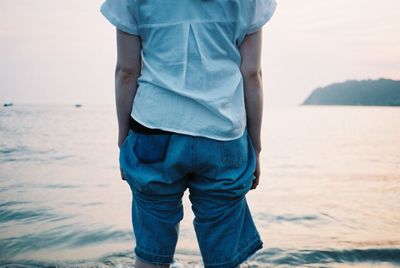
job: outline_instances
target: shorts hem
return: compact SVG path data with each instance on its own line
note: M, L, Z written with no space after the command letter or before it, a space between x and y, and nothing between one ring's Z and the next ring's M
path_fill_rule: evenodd
M136 258L144 262L149 263L155 265L169 265L173 263L174 262L173 257L174 256L169 256L163 255L165 256L151 254L142 250L137 247L135 247L135 252Z
M204 263L204 267L207 268L230 268L235 267L240 264L244 262L250 257L257 251L263 248L263 242L259 239L258 239L245 248L229 262L217 263Z

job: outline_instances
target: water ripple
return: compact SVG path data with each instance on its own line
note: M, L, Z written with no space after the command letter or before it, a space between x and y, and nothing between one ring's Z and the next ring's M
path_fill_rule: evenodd
M100 228L96 229L92 228L79 228L69 225L65 225L47 231L37 232L33 234L29 234L5 238L0 240L0 256L10 258L18 254L27 252L53 248L72 248L85 246L87 245L110 241L114 242L127 241L131 241L132 237L130 229L126 231L114 230L107 228Z
M315 228L317 222L321 223L325 223L331 221L330 217L327 216L322 214L321 215L311 214L298 215L292 214L284 214L276 215L268 213L257 213L254 217L264 222L276 223L280 224L288 222L290 223L297 224L306 225L312 223Z
M291 251L275 248L259 252L254 260L257 262L271 264L275 266L278 265L300 266L310 264L348 263L376 263L383 262L396 264L400 264L400 248L378 248L356 249L337 249L315 250L299 250Z
M72 155L66 154L61 152L54 149L50 149L46 150L33 148L23 145L17 145L12 147L8 146L0 146L0 156L2 156L1 162L17 162L21 161L32 162L30 161L37 162L59 161L75 157Z
M270 248L258 252L251 258L243 264L243 266L252 267L329 267L333 264L337 267L348 267L354 265L361 264L372 265L376 267L381 267L378 265L390 263L397 266L400 262L400 248L372 248L360 249L356 248L350 249L303 250L292 250L277 248ZM27 260L22 260L17 263L11 263L4 260L0 262L0 267L8 268L15 267L47 267L68 268L105 267L132 267L134 260L134 254L130 251L114 253L95 259L90 259L78 261L50 262L43 262ZM202 267L201 257L199 256L194 260L184 255L176 254L175 261L171 267Z
M17 205L26 204L28 204L32 202L24 201L7 201L5 202L1 202L0 204L0 208L5 207L9 207Z
M25 210L18 210L0 209L0 223L3 223L11 221L22 221L25 223L35 221L42 221L56 218L60 218L56 215L48 212L44 210L37 209L33 210L23 209Z
M79 185L75 185L61 184L47 184L42 186L44 188L48 188L53 189L51 188L58 189L67 189L76 188L80 188L80 186Z

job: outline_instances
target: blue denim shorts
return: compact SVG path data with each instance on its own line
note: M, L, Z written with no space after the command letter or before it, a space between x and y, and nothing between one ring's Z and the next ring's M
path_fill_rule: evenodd
M263 246L260 236L253 221L245 196L250 189L255 178L254 173L256 165L255 152L246 128L242 137L234 140L222 141L208 138L177 133L161 134L144 134L131 129L120 148L119 162L123 174L132 191L132 222L136 243L134 251L137 258L145 262L153 264L172 264L179 233L179 224L183 217L182 197L186 189L189 189L189 197L195 217L193 223L203 262L205 267L232 268L243 262Z

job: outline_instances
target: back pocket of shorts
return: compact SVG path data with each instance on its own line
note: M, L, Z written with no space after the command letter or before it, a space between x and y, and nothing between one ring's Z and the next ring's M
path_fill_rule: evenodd
M165 158L171 136L170 134L149 134L137 133L137 139L134 145L133 149L136 156L140 162L147 163L153 163L162 161Z
M248 157L248 142L247 137L244 135L238 139L225 141L220 141L222 162L227 164L231 164L235 166L239 166L246 162Z

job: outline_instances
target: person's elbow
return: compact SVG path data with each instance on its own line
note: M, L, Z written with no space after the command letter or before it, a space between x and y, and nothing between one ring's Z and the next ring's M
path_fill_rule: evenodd
M132 66L132 65L129 66L122 64L117 63L115 69L115 73L123 77L133 77L138 76L140 72L140 68L136 66Z
M261 84L262 82L262 69L260 68L242 68L241 71L245 84Z

